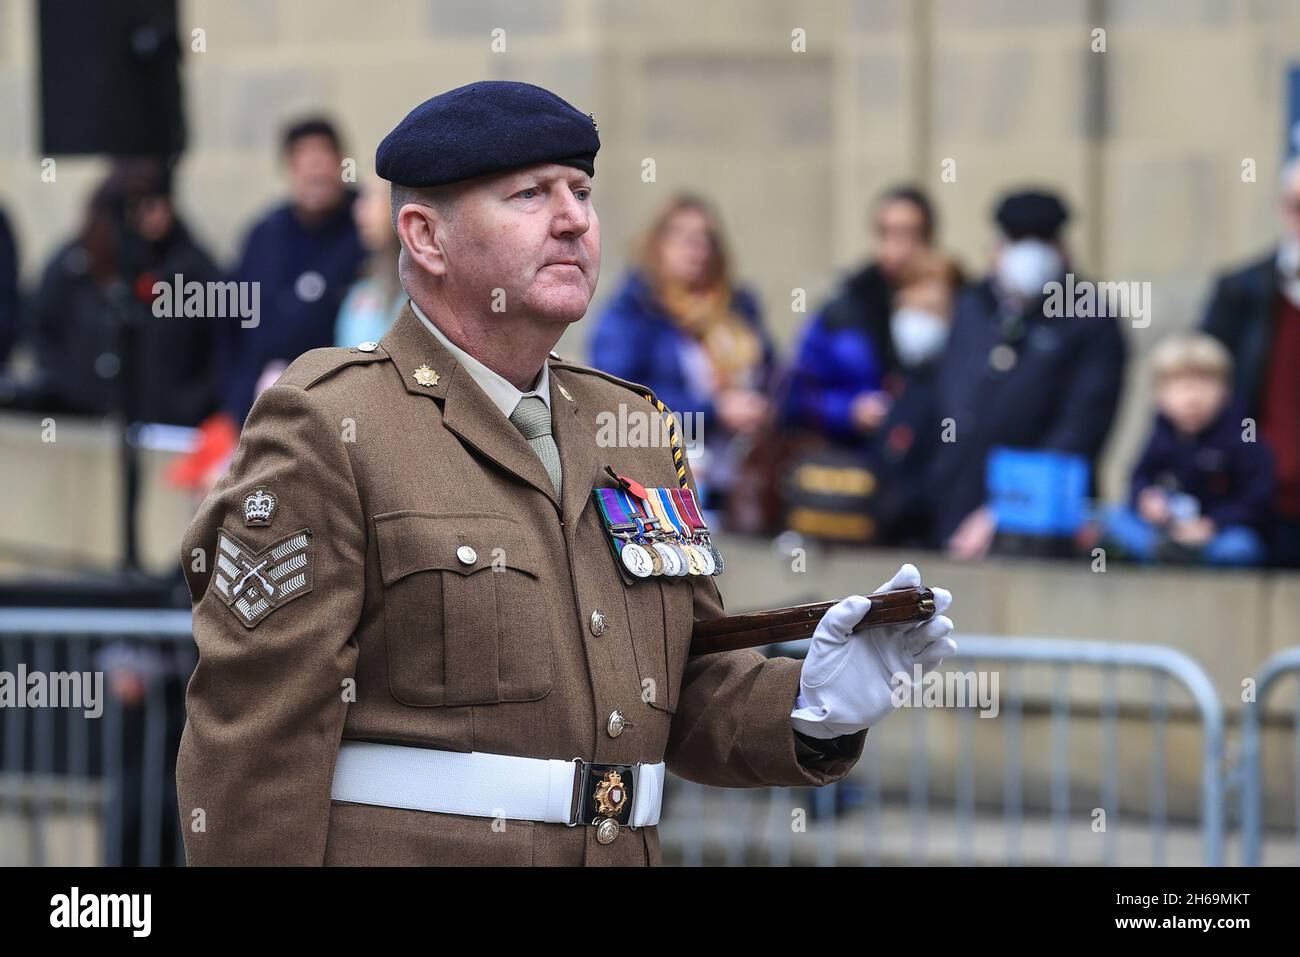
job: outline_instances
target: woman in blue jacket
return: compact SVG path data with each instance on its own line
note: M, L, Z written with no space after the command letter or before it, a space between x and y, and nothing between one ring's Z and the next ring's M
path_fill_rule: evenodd
M719 219L710 204L696 196L680 195L671 200L654 221L643 240L633 268L599 318L590 345L592 364L613 374L649 386L671 411L680 417L692 469L708 504L715 506L731 484L740 458L771 417L772 405L766 393L771 384L774 360L773 348L763 328L757 298L733 283L730 262Z

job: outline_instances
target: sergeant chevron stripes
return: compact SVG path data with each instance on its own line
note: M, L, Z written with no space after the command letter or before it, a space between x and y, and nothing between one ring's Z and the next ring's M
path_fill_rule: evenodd
M293 533L257 552L224 529L218 529L218 552L213 580L224 602L249 629L253 628L283 604L311 590L311 531L306 529Z

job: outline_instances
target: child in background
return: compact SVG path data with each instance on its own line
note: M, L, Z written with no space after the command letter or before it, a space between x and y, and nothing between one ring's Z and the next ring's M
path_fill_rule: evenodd
M1266 553L1260 531L1268 519L1274 479L1271 453L1243 423L1243 411L1231 394L1232 360L1224 346L1210 336L1198 333L1169 338L1155 348L1151 360L1158 410L1153 432L1133 474L1130 504L1111 513L1107 525L1108 540L1139 561L1160 560L1243 566L1259 565Z

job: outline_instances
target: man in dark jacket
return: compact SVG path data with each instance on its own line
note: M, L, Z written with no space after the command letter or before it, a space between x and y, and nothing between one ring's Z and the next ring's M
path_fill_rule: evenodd
M988 453L998 446L1076 453L1094 462L1107 436L1117 406L1125 358L1124 340L1114 316L1049 317L1047 285L1064 280L1067 265L1061 234L1069 213L1059 198L1049 193L1026 192L1006 196L995 212L1001 235L994 276L966 291L959 300L953 329L938 376L934 428L942 438L927 479L935 507L935 542L962 559L985 555L997 529L986 499L985 478Z
M225 324L222 346L222 411L241 426L260 387L265 387L289 362L308 350L333 345L334 325L340 305L366 256L351 211L357 193L345 187L342 175L342 148L338 134L328 120L311 119L293 125L284 136L284 150L291 183L291 201L271 211L253 227L245 243L234 278L243 283L259 283L260 314L255 325L238 318Z
M1244 403L1246 415L1256 420L1259 436L1272 450L1276 468L1275 513L1269 535L1270 564L1300 568L1300 160L1294 159L1284 168L1279 205L1284 228L1280 243L1263 257L1238 270L1219 278L1207 309L1204 329L1227 345L1235 361L1236 393Z

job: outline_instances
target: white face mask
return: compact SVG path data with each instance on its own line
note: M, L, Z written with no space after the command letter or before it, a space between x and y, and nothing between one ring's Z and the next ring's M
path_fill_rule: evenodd
M891 338L901 363L907 367L915 367L937 356L945 346L949 332L949 324L943 318L925 310L904 307L897 310L891 315L890 322Z
M996 280L1003 290L1025 299L1035 299L1043 295L1045 284L1060 277L1064 266L1060 252L1051 244L1038 239L1025 239L1009 244L1000 254L996 268Z

